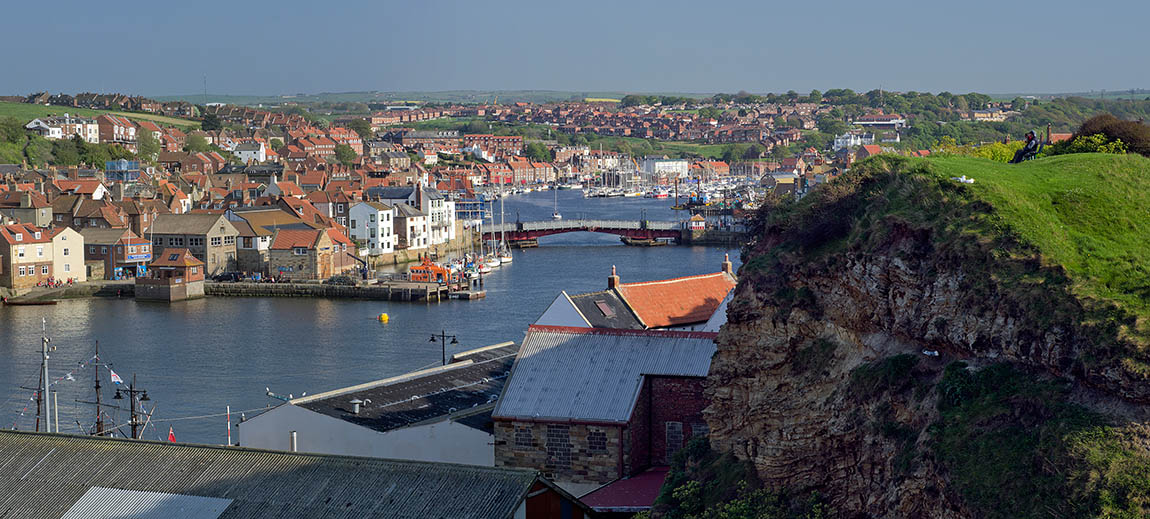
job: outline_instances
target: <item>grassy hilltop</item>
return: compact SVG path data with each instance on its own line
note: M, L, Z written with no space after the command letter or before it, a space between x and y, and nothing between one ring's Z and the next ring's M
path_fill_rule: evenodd
M140 121L149 121L166 126L174 126L186 129L198 129L200 125L199 121L178 118L155 114L145 113L99 110L73 107L53 106L47 106L23 103L0 102L0 117L14 117L25 122L35 118L56 115L67 113L74 115L93 118L106 113L125 117L129 119Z
M740 278L710 375L712 443L735 446L735 454L755 467L737 492L707 484L709 458L681 460L654 516L681 518L717 517L720 511L749 508L771 518L853 516L895 517L913 511L922 517L1150 517L1150 208L1150 159L1137 155L1070 154L1012 165L956 155L913 159L883 155L858 163L850 172L799 200L769 200L757 216ZM839 467L865 465L867 479L845 477ZM756 494L755 477L772 483ZM962 175L975 180L969 185L951 179ZM799 476L778 467L801 466ZM776 439L777 428L794 429ZM738 451L749 443L762 448Z

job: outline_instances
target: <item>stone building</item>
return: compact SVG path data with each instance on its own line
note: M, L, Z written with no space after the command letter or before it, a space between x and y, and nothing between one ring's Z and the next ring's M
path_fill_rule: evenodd
M275 232L269 250L269 275L291 279L326 279L337 273L333 267L334 244L327 232L318 229L302 230L290 230L280 229Z
M708 434L702 412L706 405L702 387L715 349L715 333L671 331L600 329L531 325L506 387L492 416L495 421L495 466L539 469L566 490L578 495L607 484L667 465L672 455L692 437Z
M206 275L210 276L237 269L237 249L236 244L238 231L223 215L209 214L161 214L156 217L149 234L155 248L187 248L198 259L205 263Z
M164 249L157 254L156 260L152 262L148 276L135 279L135 299L140 300L150 300L171 302L204 297L204 263L195 257L186 249Z

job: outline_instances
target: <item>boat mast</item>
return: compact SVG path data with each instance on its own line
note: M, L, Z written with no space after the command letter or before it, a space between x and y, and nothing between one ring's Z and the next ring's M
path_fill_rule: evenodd
M50 399L48 393L50 382L48 371L48 345L50 341L46 334L46 318L42 318L42 361L41 386L40 395L43 405L43 415L46 432L52 432L51 419Z
M96 362L95 367L95 395L96 417L94 434L98 436L102 435L104 431L104 423L102 417L102 404L101 395L100 372L98 341L96 341L96 351L95 358Z

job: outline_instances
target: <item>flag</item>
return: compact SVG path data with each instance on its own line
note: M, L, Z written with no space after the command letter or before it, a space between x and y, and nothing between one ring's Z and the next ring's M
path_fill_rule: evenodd
M111 379L112 382L116 384L123 384L123 380L110 368L109 368Z
M176 442L176 440L173 429L170 425L168 437L168 441L174 443Z

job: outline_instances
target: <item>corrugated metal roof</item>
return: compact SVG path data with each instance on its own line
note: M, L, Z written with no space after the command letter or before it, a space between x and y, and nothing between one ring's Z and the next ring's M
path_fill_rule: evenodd
M97 487L91 487L60 519L100 519L121 518L144 519L217 519L233 500L156 492L138 491Z
M101 487L208 497L233 500L219 518L481 518L511 517L537 479L535 471L448 464L295 453L145 441L9 431L0 431L0 518L59 518L92 487Z
M715 349L715 333L575 328L547 326L531 326L493 416L499 418L565 419L610 422L627 422L640 389L643 375L706 377Z

